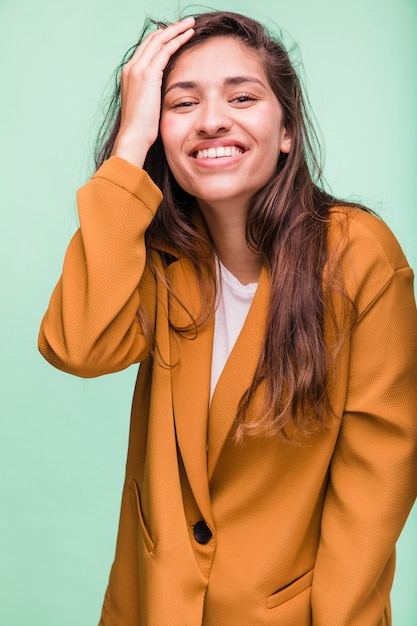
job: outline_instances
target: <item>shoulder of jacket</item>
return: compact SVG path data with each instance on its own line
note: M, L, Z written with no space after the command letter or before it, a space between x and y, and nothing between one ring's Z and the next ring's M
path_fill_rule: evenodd
M362 209L343 206L337 206L330 211L329 240L329 267L340 267L343 278L344 286L349 296L357 304L359 316L365 312L368 308L385 290L387 286L401 271L412 272L400 245L389 227L377 216Z
M408 262L397 239L386 223L376 215L363 209L344 206L334 206L330 212L330 234L332 245L340 246L340 251L343 256L356 257L356 263L360 265L378 262L380 267L385 266L393 271L408 267Z

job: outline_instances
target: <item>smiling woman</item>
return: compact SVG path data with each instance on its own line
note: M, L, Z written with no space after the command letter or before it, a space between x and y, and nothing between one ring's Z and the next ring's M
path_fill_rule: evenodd
M133 403L129 447L116 553L100 624L104 626L254 626L362 626L391 624L389 595L394 573L395 544L416 496L417 436L417 316L413 293L413 274L392 232L365 207L337 200L322 190L311 128L298 78L285 49L258 22L226 11L193 16L146 33L121 71L121 81L98 152L96 174L78 193L80 227L69 245L62 274L43 320L39 338L40 352L56 367L79 376L99 376L141 362Z
M175 179L186 192L196 198L214 239L223 239L222 233L231 233L226 222L240 215L241 223L240 231L244 238L247 213L254 194L268 183L275 172L280 153L289 153L292 138L283 125L282 109L269 83L263 63L243 42L230 37L215 37L182 53L166 76L160 126L160 131L168 165ZM239 267L233 267L234 255L225 241L225 249L230 251L229 269L239 278ZM254 273L253 281L260 276Z

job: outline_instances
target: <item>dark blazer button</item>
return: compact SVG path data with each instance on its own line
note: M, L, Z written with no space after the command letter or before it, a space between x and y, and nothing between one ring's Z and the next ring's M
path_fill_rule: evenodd
M195 524L194 529L194 537L199 544L205 544L209 542L212 537L212 533L204 520L200 520Z

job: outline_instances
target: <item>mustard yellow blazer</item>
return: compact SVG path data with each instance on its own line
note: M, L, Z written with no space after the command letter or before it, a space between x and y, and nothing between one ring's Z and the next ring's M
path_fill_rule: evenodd
M78 376L91 377L116 371L141 361L133 403L128 457L116 553L100 622L101 626L376 626L391 624L389 594L393 578L395 544L417 493L417 316L413 293L413 275L394 236L380 220L360 210L334 209L329 234L332 243L338 241L347 290L358 306L359 322L339 356L331 383L332 404L337 418L331 428L301 441L298 447L277 438L248 438L244 446L235 446L230 436L239 400L252 379L262 343L269 292L269 273L264 269L246 322L220 378L209 407L209 393L213 323L208 323L195 338L172 336L167 315L182 315L169 300L164 282L152 275L146 264L144 233L160 203L162 195L145 173L118 157L111 157L78 193L80 225L68 248L61 277L44 318L39 339L40 352L55 366ZM199 311L197 281L188 259L175 257L165 270L190 311ZM156 333L160 354L152 364L137 315L140 300L144 304ZM162 252L149 250L163 271ZM162 361L179 363L170 369Z

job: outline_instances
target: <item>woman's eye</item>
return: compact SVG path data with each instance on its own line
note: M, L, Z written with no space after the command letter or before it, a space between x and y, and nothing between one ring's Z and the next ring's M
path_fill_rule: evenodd
M196 104L194 103L196 102L188 101L180 101L182 102L178 102L172 105L172 108L176 109L177 108L188 108Z
M246 93L242 93L235 96L232 100L232 102L234 102L239 103L237 104L251 102L256 100L256 97L251 94Z

